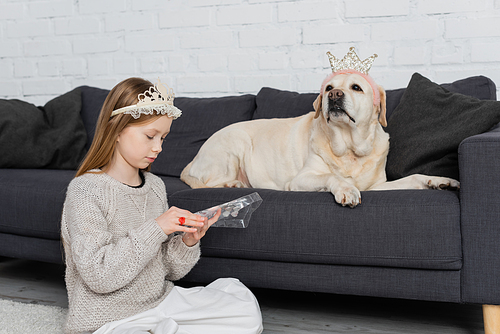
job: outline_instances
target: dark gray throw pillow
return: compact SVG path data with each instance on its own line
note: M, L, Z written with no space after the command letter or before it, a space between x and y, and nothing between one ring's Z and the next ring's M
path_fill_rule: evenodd
M80 115L81 105L81 91L77 88L48 102L42 107L37 107L32 104L18 100L0 100L0 168L29 168L76 169L86 153L87 134Z
M485 132L500 122L500 102L491 100L480 100L469 96L451 92L419 74L415 73L403 95L400 102L389 119L386 131L390 136L390 148L387 160L386 170L388 180L393 180L417 173L459 179L458 158L458 147L462 140L468 137Z

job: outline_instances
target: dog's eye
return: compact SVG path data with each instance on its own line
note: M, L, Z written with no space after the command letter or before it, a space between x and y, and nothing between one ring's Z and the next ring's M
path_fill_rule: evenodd
M329 91L333 89L334 88L330 85L329 85L327 86L326 87L326 91Z
M353 84L351 88L356 91L361 92L363 92L362 88L356 84Z

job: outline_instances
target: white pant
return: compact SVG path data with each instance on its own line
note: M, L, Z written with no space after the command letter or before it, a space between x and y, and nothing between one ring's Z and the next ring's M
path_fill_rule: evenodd
M149 333L158 334L260 334L263 329L260 308L256 299L252 292L242 284L238 279L224 278L215 281L205 287L182 288L176 286L157 307L122 320L107 323L93 334L106 334L110 333L131 334Z

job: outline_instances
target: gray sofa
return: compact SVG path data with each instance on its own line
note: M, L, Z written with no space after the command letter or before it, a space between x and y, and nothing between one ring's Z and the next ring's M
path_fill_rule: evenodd
M316 94L301 94L264 87L258 94L215 98L176 98L175 103L183 112L183 116L173 123L171 132L164 142L164 150L151 169L165 181L170 205L185 208L194 212L257 191L263 199L262 205L254 213L247 229L212 228L202 241L202 258L185 280L204 284L220 277L236 277L250 287L256 287L464 303L500 304L500 194L500 127L491 127L500 120L494 114L500 114L496 100L496 89L492 80L479 76L448 84L432 86L439 98L449 101L459 100L459 107L449 103L462 114L464 99L481 112L487 107L488 112L471 118L487 119L486 129L474 129L472 134L450 125L444 128L427 126L442 135L429 138L432 143L419 145L438 150L429 155L443 160L438 167L447 164L455 167L462 185L460 191L419 190L362 191L362 204L353 209L337 205L330 193L312 192L288 192L263 189L191 189L179 179L180 172L211 134L229 124L250 119L297 116L311 111ZM34 168L0 168L0 256L63 263L59 224L66 188L76 172L72 169L60 169L53 165ZM429 137L424 128L406 124L396 125L394 119L404 120L405 109L417 107L408 92L408 88L387 91L387 111L392 145L396 146L414 133ZM77 105L87 138L82 147L73 151L75 155L84 154L93 137L94 123L108 91L83 85L74 91L81 99ZM408 155L423 149L419 146L413 150L399 146L399 156L388 156L388 175L397 175L406 169L399 164L412 161ZM439 146L447 141L449 129L462 135L443 153ZM415 97L439 110L445 108L430 97L426 91L427 100ZM418 117L417 121L435 123L431 114ZM411 165L411 173L419 169Z

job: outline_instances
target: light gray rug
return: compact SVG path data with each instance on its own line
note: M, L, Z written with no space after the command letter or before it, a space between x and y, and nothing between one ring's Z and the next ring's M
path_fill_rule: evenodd
M67 313L67 309L51 306L33 304L21 303L8 300L0 300L0 334L22 334L26 333L33 334L62 334Z

